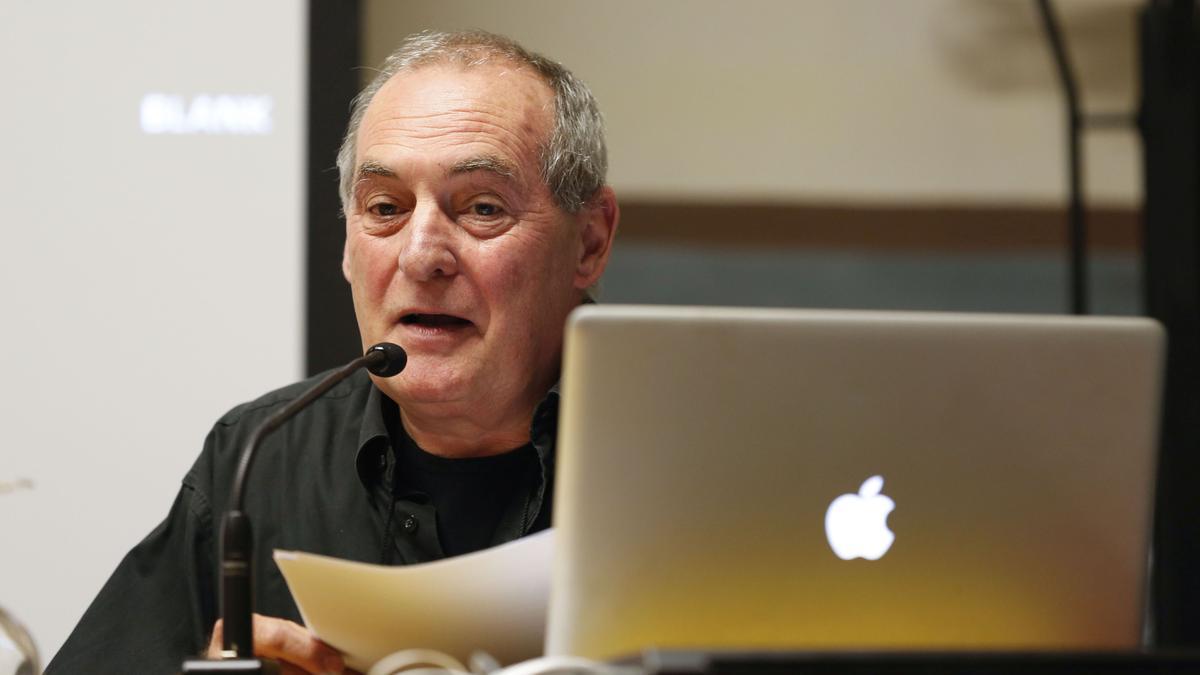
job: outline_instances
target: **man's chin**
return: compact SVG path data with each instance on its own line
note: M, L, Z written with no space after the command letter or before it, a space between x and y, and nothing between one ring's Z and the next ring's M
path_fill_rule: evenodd
M417 405L433 405L464 400L468 393L467 384L474 379L456 368L438 367L432 368L421 362L425 359L410 357L407 368L400 374L391 378L374 377L377 386L401 407Z

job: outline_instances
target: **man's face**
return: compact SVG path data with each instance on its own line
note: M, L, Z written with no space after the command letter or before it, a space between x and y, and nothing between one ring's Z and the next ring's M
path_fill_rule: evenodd
M396 75L377 93L367 110L357 137L356 178L348 211L344 271L351 284L363 347L385 340L399 343L409 354L408 367L399 377L375 380L405 410L452 416L474 416L481 421L508 415L528 415L558 376L564 318L603 269L608 243L596 258L593 208L571 215L558 208L540 175L540 152L552 128L554 106L550 89L530 72L504 63L465 69L439 64Z

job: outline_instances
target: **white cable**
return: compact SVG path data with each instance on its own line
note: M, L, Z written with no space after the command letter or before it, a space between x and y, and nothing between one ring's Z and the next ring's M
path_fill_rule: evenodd
M495 658L485 652L475 652L471 658L472 667L469 672L457 659L444 653L427 649L407 649L390 654L374 664L365 675L489 675L613 675L622 672L608 664L578 657L564 656L540 657L520 662L501 669Z
M618 671L608 664L578 657L564 656L552 656L532 659L515 664L493 674L494 675L607 675Z
M463 665L456 659L444 653L428 649L406 649L391 654L381 659L372 666L366 675L394 675L398 673L404 673L408 675L471 675Z
M490 654L482 650L478 650L472 653L468 663L471 673L478 675L490 675L502 669L501 664Z

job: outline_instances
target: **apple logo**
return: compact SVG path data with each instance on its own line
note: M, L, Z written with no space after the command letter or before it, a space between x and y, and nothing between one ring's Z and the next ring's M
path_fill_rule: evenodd
M860 557L869 560L877 560L885 554L895 540L895 535L887 526L886 519L895 506L894 500L880 493L884 482L881 476L875 475L863 482L857 494L844 494L836 498L830 505L825 516L825 526L828 542L836 556L844 560Z

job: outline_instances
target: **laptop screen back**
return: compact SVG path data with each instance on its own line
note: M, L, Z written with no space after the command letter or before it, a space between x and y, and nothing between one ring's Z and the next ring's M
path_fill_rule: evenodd
M1156 323L1129 319L647 307L596 306L579 309L568 326L554 519L558 538L546 653L609 658L646 648L883 648L964 649L1031 648L1111 649L1137 646L1142 623L1162 339Z

